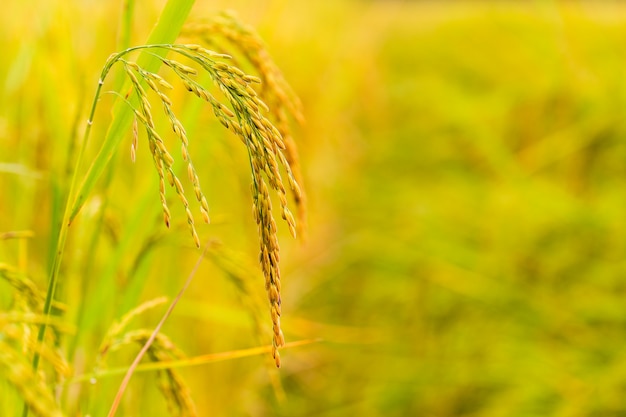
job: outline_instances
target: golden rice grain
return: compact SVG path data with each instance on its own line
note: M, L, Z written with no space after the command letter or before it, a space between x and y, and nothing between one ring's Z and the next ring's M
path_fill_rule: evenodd
M286 146L280 149L285 149L286 159L290 168L290 186L294 192L294 200L296 204L298 221L297 230L299 235L304 235L306 222L306 196L298 184L302 184L303 179L296 146L291 134L286 114L291 114L300 124L304 120L301 103L270 56L263 42L253 29L241 23L233 12L228 12L207 21L193 24L187 26L184 33L188 36L200 37L209 44L214 44L216 36L221 36L238 48L259 73L260 78L248 75L247 81L260 83L264 85L261 95L269 105L274 119ZM262 103L255 103L264 107Z

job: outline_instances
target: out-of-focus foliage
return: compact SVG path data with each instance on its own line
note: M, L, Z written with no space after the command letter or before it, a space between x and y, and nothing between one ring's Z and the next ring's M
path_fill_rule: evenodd
M201 415L365 416L625 416L626 364L620 349L626 342L626 224L623 219L626 200L626 9L618 2L375 2L199 1L192 15L199 19L229 6L259 30L273 56L304 103L307 123L296 130L309 199L309 231L305 244L291 241L286 229L280 225L283 277L283 327L288 341L321 337L324 342L284 351L280 377L284 399L264 356L181 369ZM4 65L0 66L0 231L30 229L37 236L29 242L26 269L43 289L61 200L75 128L80 133L101 65L116 46L121 3L83 1L40 1L38 13L14 0L0 17L0 40ZM117 153L108 188L103 185L73 228L61 282L61 300L68 304L67 321L81 328L79 340L60 347L73 353L75 374L91 372L100 342L114 320L147 299L176 293L196 258L183 221L167 233L159 220L158 189L146 151L132 165L126 147ZM188 357L269 343L264 305L259 314L250 305L264 300L263 280L256 264L256 233L250 210L246 153L235 138L219 129L210 112L181 93L175 101L188 130L200 178L206 185L213 223L198 230L203 240L213 237L227 248L219 257L238 267L239 275L217 262L207 262L164 330ZM108 378L91 385L73 385L63 404L98 416L106 411L120 379ZM123 406L128 414L168 415L150 374L135 375ZM144 42L160 6L138 0L133 18L132 44ZM98 106L93 143L104 136L113 97L105 97ZM12 390L1 380L0 401L9 414L22 406ZM0 262L20 264L19 245L0 241ZM116 352L107 362L125 367L132 352ZM134 320L152 328L159 315L150 312ZM3 307L10 305L10 287L0 282Z

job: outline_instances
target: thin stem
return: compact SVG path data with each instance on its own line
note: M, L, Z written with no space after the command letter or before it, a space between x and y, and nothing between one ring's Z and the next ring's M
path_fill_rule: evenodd
M45 318L39 329L37 340L37 344L42 344L45 336L45 333L49 323L52 306L56 290L62 257L64 252L68 231L70 225L69 220L72 198L78 183L77 180L87 142L90 134L96 107L99 98L103 83L102 76L98 84L87 123L83 139L77 159L75 168L67 198L66 205L59 233L55 255L52 263L47 291L43 309L43 314ZM36 351L33 357L32 368L35 373L38 368L40 360L40 353ZM27 417L29 412L28 404L25 404L22 415ZM106 72L102 74L106 77Z
M78 155L75 169L68 195L66 206L57 243L57 246L51 269L49 283L43 310L44 316L49 316L56 289L62 256L64 252L69 226L69 214L71 206L72 197L75 192L75 189L78 182L77 179L86 146L87 141L91 131L95 110L103 83L101 78L98 85L87 124L82 144ZM45 321L40 328L37 341L42 343L47 325ZM36 371L39 363L40 355L36 353L33 359L33 370Z
M127 371L117 393L111 408L107 417L112 417L114 416L121 401L121 399L132 376L139 363L150 347L167 319L171 314L175 307L190 284L207 252L211 242L207 242L203 251L186 280L183 286L175 298L171 303L167 310L146 342Z

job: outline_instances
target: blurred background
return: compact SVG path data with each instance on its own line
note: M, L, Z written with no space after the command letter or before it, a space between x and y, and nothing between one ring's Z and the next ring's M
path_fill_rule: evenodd
M626 140L626 7L619 2L516 2L290 1L198 0L189 20L201 20L229 8L258 31L283 74L303 101L306 123L294 126L308 193L308 232L305 240L291 240L284 223L279 225L283 284L283 324L287 341L324 339L313 344L282 350L283 368L275 372L267 354L180 369L202 416L626 416L626 358L626 279ZM0 95L0 231L33 230L26 257L14 241L0 242L0 262L23 265L44 290L55 235L54 213L58 213L70 171L73 145L81 136L102 64L116 48L123 2L39 1L29 4L9 0L0 19ZM84 330L63 348L72 352L75 375L91 372L100 342L111 324L131 308L160 295L174 297L197 259L180 206L171 204L177 224L168 232L161 222L157 180L144 144L133 166L128 155L131 133L72 230L59 293L68 307L66 320ZM197 101L180 93L177 100L210 204L213 224L198 228L202 240L214 239L222 248L201 270L163 330L188 357L268 344L270 322L257 255L257 231L250 214L249 175L245 150ZM67 402L71 415L102 415L122 377L111 377L90 385L74 383ZM168 415L150 373L135 375L120 415ZM131 44L144 43L164 3L138 0L133 14ZM108 125L113 95L101 98L88 153L93 157ZM153 328L162 313L157 307L136 318L131 327ZM137 350L129 347L108 359L110 367L127 365ZM9 410L19 404L2 384ZM7 286L0 301L10 306L11 294Z

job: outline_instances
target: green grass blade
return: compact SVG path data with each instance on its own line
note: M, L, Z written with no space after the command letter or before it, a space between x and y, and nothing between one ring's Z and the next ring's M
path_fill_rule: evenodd
M132 25L132 18L134 13L135 7L135 0L124 0L123 5L120 33L119 35L118 44L120 50L128 48L130 45Z

